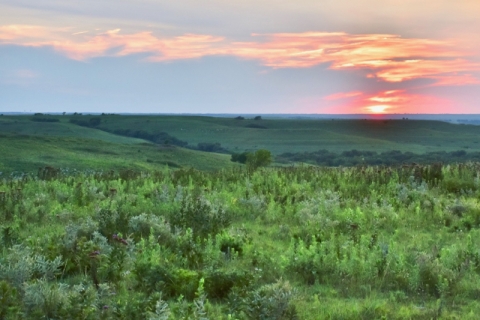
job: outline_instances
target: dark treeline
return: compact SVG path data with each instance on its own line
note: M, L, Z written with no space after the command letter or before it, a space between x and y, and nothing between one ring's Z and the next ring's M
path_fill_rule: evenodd
M30 119L31 121L38 122L59 122L59 119L55 118L36 117L34 117Z
M31 121L38 122L59 122L59 119L55 118L52 118L48 117L48 114L39 113L35 113L33 118L30 118Z
M102 121L101 117L91 117L93 118L81 119L70 119L70 122L74 124L86 127L95 128L111 133L124 136L142 139L158 144L173 145L206 152L225 153L230 153L227 149L223 148L219 142L212 143L206 142L198 143L197 146L188 145L188 142L179 139L164 132L159 132L153 133L140 130L122 129L111 130L99 127Z
M172 136L165 132L160 132L152 133L140 130L122 129L111 130L104 128L99 127L102 121L101 117L94 117L86 119L70 119L70 122L74 124L86 127L95 128L111 133L123 136L142 139L158 144L173 145L183 147L187 147L188 143L177 138Z
M172 136L165 132L161 132L153 133L148 132L139 130L121 129L117 129L113 131L107 131L119 135L142 139L150 141L159 144L174 145L182 147L186 147L189 143Z
M324 166L342 166L371 165L401 165L407 163L411 163L426 164L439 162L446 163L452 163L472 161L480 161L480 152L467 152L463 150L448 152L443 151L437 152L431 152L423 154L417 154L410 152L403 152L395 150L379 153L372 151L361 151L355 150L345 151L339 154L328 151L323 149L315 152L291 153L284 153L276 157L276 162L304 162Z

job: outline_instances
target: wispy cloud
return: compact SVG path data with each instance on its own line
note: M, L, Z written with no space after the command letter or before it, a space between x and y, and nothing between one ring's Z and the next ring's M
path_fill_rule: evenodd
M97 31L75 31L70 28L58 29L25 25L0 26L0 43L39 47L49 46L73 59L82 60L105 56L123 56L141 53L148 54L148 61L159 62L183 59L191 59L215 55L227 55L247 59L259 60L263 65L273 68L306 68L327 63L332 70L367 70L369 77L385 82L400 82L422 78L431 79L434 85L453 85L480 84L480 80L472 72L480 72L480 63L474 60L474 54L459 46L453 40L440 40L405 38L396 35L382 34L364 34L358 35L339 32L310 32L302 33L252 34L252 41L233 41L219 36L195 34L186 34L174 37L163 37L155 35L151 32L142 32L126 34L117 29L101 33Z

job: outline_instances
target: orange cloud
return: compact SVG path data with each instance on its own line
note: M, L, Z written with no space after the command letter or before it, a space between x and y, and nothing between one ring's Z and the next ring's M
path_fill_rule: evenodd
M450 40L437 40L404 38L395 35L381 34L364 34L356 35L339 32L282 33L267 35L252 34L253 41L245 42L236 42L220 37L209 35L187 34L175 37L159 37L150 32L142 32L130 34L124 34L118 29L102 33L81 31L75 32L71 28L57 29L37 26L13 25L0 27L0 43L30 46L51 46L74 60L83 60L103 56L122 56L140 53L149 54L148 61L170 61L180 59L189 59L215 55L230 55L245 59L260 60L263 65L275 68L304 68L326 63L330 64L329 68L336 70L362 69L371 71L367 77L389 82L399 82L421 78L433 79L435 85L453 85L480 84L480 80L470 73L480 71L480 63L470 59L475 55Z

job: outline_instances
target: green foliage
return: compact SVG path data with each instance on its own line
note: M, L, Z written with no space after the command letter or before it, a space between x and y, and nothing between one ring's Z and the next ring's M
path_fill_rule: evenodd
M272 156L269 150L261 149L259 150L258 150L254 153L247 154L247 159L246 163L247 167L253 170L255 170L259 168L260 167L264 167L269 165L272 161Z
M440 151L421 153L415 153L408 151L402 152L398 150L385 151L380 153L373 151L361 151L354 149L337 153L324 149L313 152L301 152L295 153L289 152L280 154L276 157L276 161L283 163L296 162L303 162L311 164L326 166L346 166L369 165L383 165L392 166L424 164L432 164L428 170L424 172L424 178L433 181L434 179L441 180L442 176L441 171L442 163L454 163L476 161L480 161L480 152L466 152L462 150L448 152L444 151Z
M297 319L297 314L295 307L289 303L293 300L297 292L291 287L289 283L280 280L277 283L265 285L250 293L243 301L245 314L251 319L255 318L260 319Z
M215 206L205 198L199 195L200 196L185 196L181 201L181 206L178 212L173 212L169 218L170 223L178 227L185 229L191 229L193 232L193 237L205 238L209 235L214 235L218 233L223 229L229 226L231 222L231 215L221 206Z
M50 123L55 122L59 122L59 119L55 118L36 117L32 118L29 120L36 122L46 122Z
M248 152L244 152L242 153L233 153L231 156L231 160L232 162L236 162L244 164L247 162L248 155L252 153Z
M84 319L365 319L386 318L390 319L429 318L473 319L480 310L477 304L480 284L480 179L480 165L471 164L392 167L321 168L309 167L268 168L255 171L243 168L208 173L195 170L165 170L158 172L57 172L43 167L39 175L24 175L0 180L1 239L0 264L0 318L13 319L65 318Z
M85 119L78 119L73 118L68 122L78 125L88 127L95 127L99 126L102 120L100 117L92 117L87 120Z
M228 150L224 149L221 145L221 144L217 142L218 143L198 143L197 148L199 150L207 152L228 153Z
M0 281L0 319L13 319L17 318L18 314L19 314L20 308L18 304L17 290L13 287L6 281Z

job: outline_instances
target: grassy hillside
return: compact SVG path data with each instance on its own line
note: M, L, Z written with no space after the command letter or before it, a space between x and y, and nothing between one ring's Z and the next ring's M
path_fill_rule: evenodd
M75 125L65 121L52 123L48 122L36 122L30 121L30 117L0 117L0 172L25 171L34 171L43 166L51 166L60 168L105 170L118 169L159 170L167 165L172 168L187 167L192 167L202 170L215 170L219 168L228 168L235 165L231 163L228 155L200 152L172 146L156 145L146 141L112 134L99 130Z
M219 142L225 148L233 152L266 148L274 153L314 151L321 149L326 149L333 152L340 152L355 149L381 152L393 150L408 151L419 153L438 151L454 151L459 149L480 151L480 126L458 125L435 121L381 120L307 120L287 119L237 120L233 118L218 118L194 116L114 116L101 116L101 122L98 128L111 131L129 129L133 131L160 132L165 132L181 140L188 142L190 146L195 146L199 143L207 142L212 143Z
M59 168L107 170L116 169L160 170L167 165L172 168L187 167L193 167L202 170L215 170L221 168L228 168L234 166L228 155L201 152L170 146L158 146L150 143L128 144L108 143L104 141L89 139L75 138L11 135L0 135L0 171L8 172L15 171L35 171L42 166L51 166Z
M200 143L218 143L229 152L242 152L246 150L269 149L275 156L287 152L311 152L323 149L336 153L354 149L381 152L394 150L422 153L440 151L480 151L480 126L458 125L434 121L378 120L343 120L251 119L219 118L196 116L131 116L109 115L98 116L80 115L49 115L31 116L0 116L0 171L35 170L40 166L48 165L81 169L86 168L106 169L113 168L158 169L167 164L172 167L193 167L204 170L232 167L228 155L201 152L165 145L182 143L193 149ZM156 136L156 145L133 137ZM93 119L96 123L88 127L76 124L71 121L89 125ZM51 122L39 122L46 119Z

